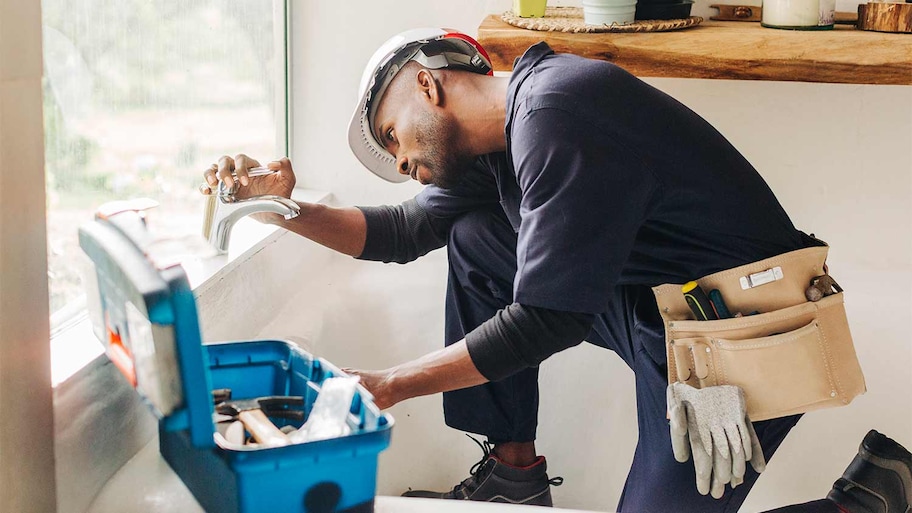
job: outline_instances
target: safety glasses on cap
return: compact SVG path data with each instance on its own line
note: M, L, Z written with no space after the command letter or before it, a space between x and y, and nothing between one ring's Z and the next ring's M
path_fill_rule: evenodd
M385 42L373 55L364 71L359 90L360 100L352 117L349 128L349 144L356 157L370 170L382 178L391 182L404 182L410 178L397 172L394 158L375 137L373 129L376 106L395 76L408 62L415 61L427 69L456 69L489 75L493 74L489 57L482 47L471 37L455 31L434 28L410 30L397 35Z

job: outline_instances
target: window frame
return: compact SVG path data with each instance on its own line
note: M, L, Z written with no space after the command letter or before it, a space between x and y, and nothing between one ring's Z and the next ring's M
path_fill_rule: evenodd
M90 324L85 296L83 295L56 312L50 312L50 361L52 384L54 389L104 353L103 345L95 338ZM292 56L291 31L293 0L273 0L274 39L276 51L280 56L285 80L275 80L275 87L285 89L275 93L275 130L278 149L289 156L292 149ZM208 281L221 275L223 270L235 268L271 238L275 236L275 227L252 228L248 227L241 243L244 248L234 259L221 262L218 269L205 269L206 276L196 286L204 286ZM309 199L321 201L327 198L325 194L308 194L297 186L295 196L303 193ZM248 220L242 220L242 223L253 224Z

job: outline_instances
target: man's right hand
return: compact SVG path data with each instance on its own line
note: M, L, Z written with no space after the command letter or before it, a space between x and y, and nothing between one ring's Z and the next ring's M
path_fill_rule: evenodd
M332 249L351 256L360 256L364 249L367 229L366 220L362 211L354 207L336 208L325 205L295 201L301 210L301 214L289 221L279 214L265 213L251 214L253 218L263 223L274 224ZM235 157L223 156L203 173L204 183L199 187L202 194L209 195L216 191L220 180L233 187L236 179L241 185L235 193L236 199L246 199L254 196L273 195L290 199L296 180L289 158L283 158L269 163L264 167L277 172L258 176L250 176L248 170L262 166L259 162L241 153Z
M265 167L276 172L271 174L252 177L248 176L248 170L262 166L257 160L240 153L237 157L222 156L216 164L212 164L203 174L205 182L200 188L200 192L208 195L217 189L218 181L223 181L229 186L233 185L236 178L241 184L235 196L240 199L269 194L290 198L296 182L296 178L290 160L286 157L268 163Z

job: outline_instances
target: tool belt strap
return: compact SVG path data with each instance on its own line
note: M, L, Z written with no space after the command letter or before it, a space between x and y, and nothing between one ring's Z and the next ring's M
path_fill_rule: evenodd
M752 315L716 320L696 321L681 291L682 284L667 284L652 288L665 325L669 383L682 382L698 388L726 384L740 386L745 393L748 415L754 421L781 417L822 408L845 405L866 390L863 374L857 359L843 303L844 295L840 288L816 301L809 301L808 287L815 279L828 274L825 264L828 246L819 246L797 250L707 276L696 280L704 291L719 290L730 312L760 312Z

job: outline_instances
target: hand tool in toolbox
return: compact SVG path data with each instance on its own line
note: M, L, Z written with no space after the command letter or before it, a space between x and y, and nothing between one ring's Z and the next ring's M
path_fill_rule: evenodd
M244 424L245 428L249 431L257 442L269 447L288 445L290 441L287 436L273 424L261 409L260 405L256 399L241 400L222 403L216 408L219 413L235 417Z
M216 404L216 410L219 414L228 416L232 420L236 419L241 421L257 442L269 447L287 445L291 441L269 418L279 418L304 422L304 398L300 396L271 396L252 399L233 401L229 399Z
M352 430L347 436L274 447L215 442L227 439L216 429L214 404L251 401L285 429L301 427L320 392L323 381L346 375L330 362L313 356L291 342L276 340L239 341L202 344L195 301L183 268L174 259L154 259L151 250L159 239L149 231L140 212L119 208L100 215L79 229L80 245L93 263L96 280L88 280L91 322L107 353L159 418L160 453L206 511L213 513L263 513L277 511L292 513L371 513L376 489L377 457L389 445L393 418L380 412L368 391L359 385L350 407ZM231 438L243 438L242 429L236 424L223 427L232 431Z
M243 446L245 442L246 434L245 428L242 422L238 421L232 421L224 429L223 437L225 443L222 445L233 444L236 446Z

